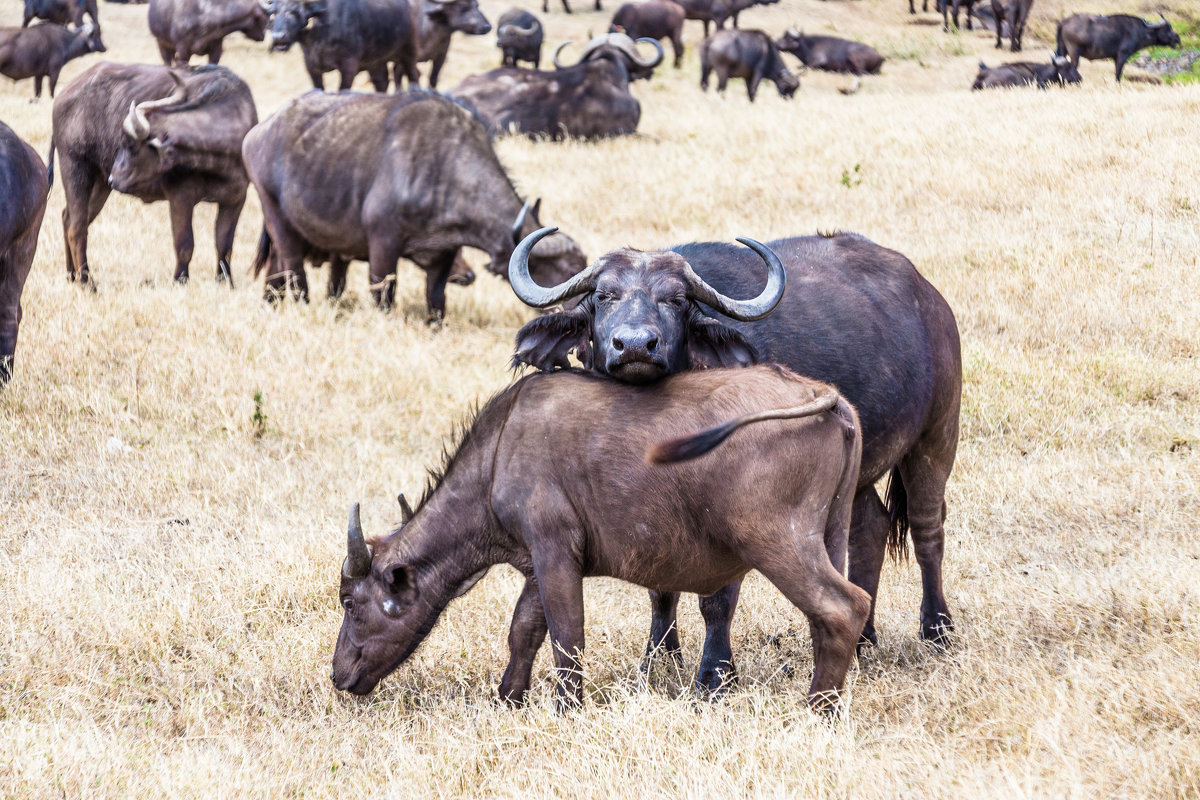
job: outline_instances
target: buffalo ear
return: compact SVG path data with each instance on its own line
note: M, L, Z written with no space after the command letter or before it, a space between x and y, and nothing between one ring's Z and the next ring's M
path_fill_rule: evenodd
M400 601L411 602L417 596L417 589L415 579L415 572L411 566L402 564L396 564L386 567L381 573L383 581L389 592Z
M516 348L512 360L513 369L525 363L545 372L570 366L567 356L573 349L586 367L590 368L590 353L591 317L586 302L569 311L537 317L519 330L516 337Z
M760 359L758 352L744 337L739 331L697 311L690 317L688 330L689 354L693 368L728 367L742 367L757 363Z

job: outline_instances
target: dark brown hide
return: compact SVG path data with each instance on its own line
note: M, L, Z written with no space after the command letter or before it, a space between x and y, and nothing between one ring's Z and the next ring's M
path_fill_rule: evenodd
M55 24L44 23L26 28L0 28L0 73L16 81L28 78L34 78L35 97L40 98L43 79L48 77L50 96L54 97L60 71L67 62L85 54L106 51L98 27L91 23L74 30Z
M808 68L855 75L878 74L884 59L875 49L866 44L829 36L809 36L792 27L775 43L779 50L793 54Z
M540 58L544 35L542 24L532 13L516 8L512 8L504 13L497 21L497 45L502 51L502 67L519 67L521 60L530 63L534 69L540 68Z
M0 205L0 389L6 384L13 374L18 331L22 315L21 296L24 284L31 268L45 211L49 186L45 165L35 151L0 121Z
M1083 80L1077 70L1072 66L1067 58L1051 54L1051 64L1040 64L1028 62L1019 62L990 67L981 62L979 72L972 87L973 90L1034 85L1041 90L1052 84L1064 86L1068 83L1077 84Z
M584 645L583 577L612 576L660 591L711 593L756 568L808 617L814 646L814 670L809 702L826 710L837 700L870 604L869 596L843 578L849 518L861 447L853 409L826 386L770 365L745 369L683 373L647 387L633 387L583 373L527 376L495 397L482 409L438 485L425 498L410 521L375 544L371 554L352 523L340 594L345 613L333 660L332 679L337 688L365 695L415 651L451 599L466 592L492 565L508 563L527 577L509 632L510 662L500 686L501 697L516 704L526 699L534 657L549 630L559 682L559 702L570 706L583 700L581 661ZM799 418L748 423L709 454L660 467L647 463L647 451L671 457L677 437L706 440L697 450L715 447L719 437L709 429L732 418L787 408Z
M268 19L267 12L258 0L149 0L148 23L150 31L157 41L159 51L165 65L187 66L192 55L207 56L209 64L219 64L225 36L240 32L255 42L264 41Z
M996 35L996 42L995 46L998 50L1002 45L1002 35L1007 28L1009 33L1011 52L1021 52L1023 32L1034 0L991 0L991 7L994 19L994 28Z
M1116 82L1120 82L1125 64L1138 50L1153 46L1176 48L1181 45L1181 39L1161 13L1159 21L1151 22L1129 15L1102 16L1085 14L1078 14L1062 19L1057 28L1057 55L1069 57L1072 67L1077 68L1081 57L1091 60L1114 59Z
M765 78L773 81L782 97L791 98L799 87L799 79L787 70L773 40L765 32L754 30L718 30L701 44L701 88L707 90L710 73L715 71L718 79L717 91L723 95L730 77L744 78L750 102L754 101L759 83Z
M469 35L486 35L493 28L480 10L476 0L407 0L410 6L418 44L418 62L430 61L429 88L436 88L440 73L446 59L452 36L456 31Z
M71 24L76 27L82 27L85 12L91 19L92 23L99 26L97 0L25 0L22 27L27 27L32 20L39 19L61 25Z
M685 17L684 8L672 0L647 0L639 3L627 3L621 6L614 15L609 32L624 33L634 39L648 38L660 41L666 39L671 40L674 56L674 68L680 68L683 51L682 28Z
M738 18L741 12L756 5L767 5L776 3L780 0L678 0L679 4L684 8L686 19L702 21L704 28L704 36L709 37L709 22L715 23L716 29L723 29L726 20L732 19L732 27L738 28Z

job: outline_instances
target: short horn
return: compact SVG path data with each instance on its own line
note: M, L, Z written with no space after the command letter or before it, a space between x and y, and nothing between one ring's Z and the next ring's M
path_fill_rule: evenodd
M130 110L123 123L123 130L133 140L139 142L143 141L149 137L149 125L147 120L138 110L136 101L131 101L130 106Z
M517 216L512 228L512 236L514 245L519 244L522 238L522 232L528 215L532 207L532 203L527 200L523 204Z
M786 287L786 272L778 256L767 246L753 239L739 237L737 241L755 251L766 263L768 272L766 285L760 295L750 300L734 300L718 292L705 282L688 266L686 276L691 288L692 299L705 303L725 315L739 321L751 321L760 319L770 313L780 303Z
M402 511L402 523L407 523L415 515L404 494L399 493L397 499Z
M514 24L510 24L509 27L515 31L517 35L527 36L532 35L537 29L537 25L531 25L527 28L518 26Z
M509 263L509 280L515 294L526 304L535 308L546 308L571 297L591 291L595 285L595 278L600 262L596 263L553 288L542 287L530 278L528 259L533 247L542 239L558 231L557 227L552 226L539 229L523 239L512 254Z
M634 59L638 66L647 69L652 69L662 62L664 55L664 51L661 44L658 40L646 37L643 37L636 40L638 44L645 42L650 43L656 50L656 56L650 59L646 59L639 56Z
M364 577L370 572L371 553L365 541L360 518L360 504L355 502L350 511L347 545L347 556L343 564L342 571L343 575L348 578L359 578Z
M554 65L557 69L564 69L571 65L564 65L559 60L559 56L563 49L573 44L573 41L568 40L559 45L555 51L552 58Z

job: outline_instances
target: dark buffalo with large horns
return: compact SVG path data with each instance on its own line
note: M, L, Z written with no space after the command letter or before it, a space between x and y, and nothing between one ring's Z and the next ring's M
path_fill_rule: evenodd
M231 248L249 182L240 158L242 136L258 121L249 87L230 70L216 65L187 70L151 65L100 63L76 79L54 103L50 162L57 148L66 204L63 214L68 277L86 284L91 282L87 252L87 228L101 211L112 188L147 202L168 201L176 254L175 281L187 282L194 244L192 221L195 205L207 201L218 205L215 231L218 279L230 280Z
M418 45L418 61L431 63L429 77L429 88L435 88L447 56L452 36L456 31L469 35L485 35L491 31L491 25L479 9L477 0L407 0L410 4Z
M407 4L398 0L274 0L270 49L283 52L298 42L304 55L306 69L315 89L324 89L323 74L337 70L340 74L339 91L349 90L358 72L367 72L376 91L385 92L392 76L398 92L404 79L414 88L418 83L417 50L414 24Z
M39 19L61 25L71 24L77 27L82 26L84 13L90 16L92 22L98 26L98 8L96 0L25 0L22 27L27 27L32 20Z
M253 41L264 41L269 15L259 0L149 0L148 23L150 31L157 41L159 51L165 65L187 66L192 55L207 56L209 65L220 63L225 36L240 32Z
M45 165L35 151L6 125L0 121L0 196L5 199L0 205L0 389L9 381L13 373L18 332L22 316L21 295L35 255L39 233L46 208L49 185Z
M634 39L647 38L657 40L670 39L674 54L674 68L680 68L684 49L682 37L682 28L685 17L684 8L672 0L646 0L638 3L625 3L615 13L610 26L610 32L624 33Z
M1076 14L1061 21L1057 28L1057 55L1069 57L1073 67L1077 68L1081 56L1090 60L1111 59L1115 61L1116 81L1120 82L1125 64L1138 50L1153 46L1177 48L1181 45L1181 39L1161 13L1159 21L1150 22L1131 15L1102 16L1085 14Z
M586 369L626 382L647 383L666 375L705 367L774 362L835 385L860 413L864 446L850 534L850 580L876 598L885 551L901 552L910 533L922 575L921 636L945 644L953 628L942 585L945 491L957 448L961 389L961 360L957 327L950 307L904 256L852 233L779 239L765 245L779 260L764 259L747 250L720 243L687 244L660 253L619 250L602 257L582 273L551 289L530 281L522 264L523 253L548 231L539 231L523 242L510 263L510 281L519 298L542 309L576 297L573 308L539 317L519 330L514 362L548 370L567 365L568 352L575 351ZM737 584L700 601L708 629L698 683L708 689L717 689L733 668L728 629L738 595ZM651 643L678 654L679 640L674 628L676 595L654 595ZM890 476L886 507L873 487L885 476ZM865 641L876 642L873 613L863 632Z
M707 91L710 74L715 71L718 79L717 91L723 95L730 77L743 78L746 84L749 100L754 102L759 83L765 78L774 82L780 95L789 100L800 86L799 79L787 70L779 51L773 40L765 32L754 30L719 30L702 42L700 50L701 68L701 88Z
M290 102L248 134L243 147L244 161L261 200L271 253L261 248L257 265L268 264L267 287L269 297L289 289L308 296L303 260L314 252L368 260L373 295L378 306L390 307L394 299L394 277L399 257L410 259L427 272L426 301L431 317L440 318L445 313L445 287L460 247L473 247L491 255L490 270L504 276L517 241L538 226L538 209L522 203L495 153L485 127L471 113L448 98L433 93L418 91L392 96L351 93L327 94L311 92ZM533 271L560 279L581 269L586 261L575 242L563 234L546 241L533 256Z
M503 68L469 78L450 91L450 95L472 105L493 134L522 133L533 137L598 139L635 133L640 117L641 105L628 89L631 81L648 77L663 58L662 46L653 39L638 40L652 45L657 52L651 56L639 55L636 42L624 34L612 33L593 38L584 48L578 61L569 67L558 60L562 51L570 42L563 43L554 54L555 71Z
M1016 62L988 68L982 61L979 65L979 72L972 87L973 90L1034 85L1043 90L1052 84L1060 86L1080 83L1082 79L1078 71L1072 66L1067 58L1051 53L1051 61L1048 65L1029 62Z
M497 24L497 45L502 53L502 67L518 67L521 61L529 62L535 70L540 67L540 59L544 36L543 28L540 21L532 13L516 8L512 8L500 17Z
M635 387L577 372L527 376L491 399L479 413L442 478L400 528L368 545L356 505L352 508L339 594L345 612L330 674L336 688L364 695L413 654L451 600L467 592L496 564L508 563L526 576L509 631L510 662L499 687L501 698L517 705L526 699L535 655L549 632L557 675L560 705L578 705L583 699L581 663L584 646L583 578L612 576L665 593L688 591L708 595L756 568L808 617L815 655L809 701L818 711L834 709L870 606L870 596L844 578L848 527L861 443L853 409L832 388L771 365L742 370L714 370L679 374L649 387Z
M30 78L34 79L35 97L40 98L44 79L49 78L49 96L54 97L59 74L67 62L89 53L106 51L97 25L90 22L79 28L70 29L58 24L43 23L27 28L0 28L0 73L15 81Z

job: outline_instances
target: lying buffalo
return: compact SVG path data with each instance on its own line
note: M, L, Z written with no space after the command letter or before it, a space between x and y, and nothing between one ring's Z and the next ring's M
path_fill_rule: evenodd
M979 65L979 72L972 87L973 90L993 88L1035 85L1040 89L1044 89L1051 84L1062 86L1081 83L1082 79L1078 71L1070 63L1068 59L1052 53L1050 64L1040 64L1029 62L1017 62L988 68L982 61Z
M430 61L429 88L436 88L440 73L446 59L452 36L456 31L469 35L485 35L491 31L491 25L479 9L477 0L406 0L411 6L418 47L418 62ZM394 0L402 5L402 0Z
M324 89L323 74L335 70L340 73L339 90L349 90L358 71L367 72L375 89L384 93L389 86L389 66L398 92L405 78L412 87L418 83L417 52L413 21L406 3L395 0L275 0L271 31L271 49L282 53L298 42L303 52L306 69L315 89Z
M242 80L225 67L207 66L188 70L149 65L101 63L77 78L54 103L50 163L57 147L66 205L63 215L68 277L90 283L87 249L87 229L103 207L112 188L147 202L168 201L176 254L175 281L187 282L193 249L192 216L198 202L217 203L216 226L217 278L228 280L234 233L249 183L240 159L241 139L258 120L251 92Z
M1034 0L991 0L991 9L993 13L993 28L996 34L996 49L1002 48L1002 36L1005 30L1009 32L1011 52L1021 52L1023 32Z
M45 23L26 28L0 28L0 73L16 81L28 78L34 78L35 97L41 97L43 79L48 77L50 97L54 97L59 74L66 63L85 54L106 51L97 26L90 22L80 28L69 29L61 25Z
M670 39L674 55L674 68L680 68L683 51L682 30L684 19L684 9L677 3L672 0L646 0L638 3L626 3L620 7L614 15L610 28L611 33L623 33L634 39L647 38L657 40Z
M809 36L794 28L790 28L775 43L780 51L790 53L799 59L808 68L855 75L878 74L884 59L875 49L865 44L830 36Z
M460 247L474 247L491 255L490 270L507 276L507 262L519 237L538 226L537 209L528 214L496 155L484 126L466 109L436 93L417 91L398 95L311 92L292 101L247 134L243 148L244 162L259 195L273 254L260 254L259 264L268 263L267 288L269 297L291 288L306 297L308 289L303 260L314 252L368 260L373 295L378 306L390 308L394 299L394 277L399 257L410 259L427 272L426 301L432 319L445 313L445 287ZM535 271L560 278L580 270L585 257L571 238L560 234L535 254Z
M1083 14L1077 14L1060 21L1057 30L1057 55L1069 57L1072 66L1077 68L1081 56L1090 60L1114 59L1116 68L1116 81L1120 82L1124 66L1130 57L1139 50L1152 46L1179 47L1182 40L1160 13L1160 21L1148 22L1138 17L1126 15L1103 16Z
M659 591L710 594L756 568L808 617L815 655L809 702L818 710L834 709L870 606L869 595L843 578L851 504L862 446L853 410L832 388L769 365L745 370L717 370L680 374L646 389L578 373L526 376L484 405L442 476L403 526L368 546L354 505L339 593L345 612L330 673L336 688L364 695L413 654L451 600L467 592L492 566L507 562L526 576L509 631L510 661L499 687L501 698L518 705L526 699L535 655L549 631L557 675L560 706L583 702L584 577L612 576Z
M97 0L25 0L22 27L27 27L32 20L39 19L61 25L71 24L77 27L82 26L85 12L91 19L92 23L99 26Z
M149 0L148 23L151 34L155 37L164 65L187 66L192 55L207 56L209 64L218 64L222 55L224 38L238 31L257 43L264 40L269 16L258 0Z
M900 553L910 531L922 575L921 636L938 644L947 642L953 627L943 592L941 566L944 543L945 490L958 442L962 363L956 322L946 302L904 256L853 234L785 238L767 244L781 259L789 288L784 295L784 275L740 248L718 243L687 244L665 252L615 251L570 280L549 290L532 281L515 255L509 277L517 296L534 307L547 308L573 297L579 301L572 309L539 317L519 330L514 362L548 370L567 365L568 352L576 351L585 368L624 382L649 383L669 374L706 367L774 362L835 385L860 413L864 449L850 532L850 580L876 598L886 548ZM697 683L710 690L720 687L725 672L732 673L729 626L739 591L736 583L700 603L709 630ZM679 642L674 626L677 595L653 595L652 643L678 654ZM886 508L873 486L890 475ZM872 612L863 632L865 641L876 641ZM751 295L766 284L753 300L733 300Z
M730 77L744 78L746 84L749 100L754 101L759 83L764 78L774 81L781 97L790 99L799 87L799 79L786 69L779 51L774 42L764 32L755 30L718 30L701 44L700 52L701 64L701 88L707 91L710 73L715 71L718 79L717 91L723 95Z
M497 44L502 53L502 67L518 67L520 61L526 61L536 69L540 66L540 58L544 35L540 21L530 12L514 8L502 14L497 23Z
M624 34L615 33L593 38L585 47L577 63L566 67L559 60L560 53L570 42L562 43L554 55L555 71L503 68L470 77L450 91L450 95L470 105L484 121L492 135L514 132L534 137L595 139L633 134L640 119L641 105L628 89L631 81L650 76L663 57L662 46L653 39L640 40L652 45L657 51L655 56L640 56L635 42Z
M9 381L13 373L18 332L22 315L21 294L35 255L38 237L45 211L49 186L45 166L36 152L7 126L0 121L0 196L5 199L0 205L0 389Z

